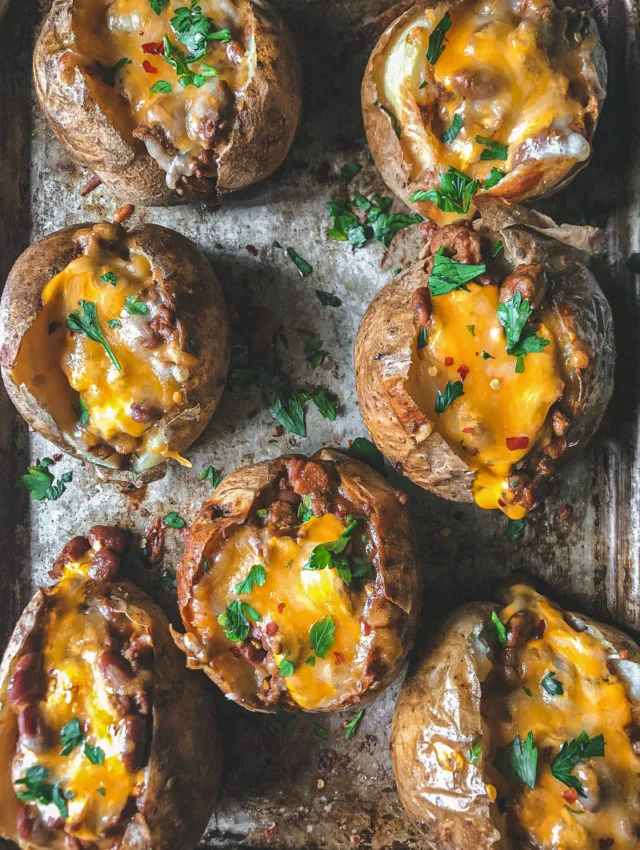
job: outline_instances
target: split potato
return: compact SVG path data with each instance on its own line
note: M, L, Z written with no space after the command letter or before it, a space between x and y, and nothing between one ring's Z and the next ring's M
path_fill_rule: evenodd
M420 259L380 291L365 314L356 339L355 362L358 397L364 421L377 447L411 480L439 496L458 501L474 501L483 508L501 510L512 519L521 519L541 501L559 464L585 445L598 427L612 393L615 350L611 309L595 278L571 245L587 248L600 240L595 228L557 227L550 219L495 198L478 200L482 217L473 227L466 221L431 227Z
M201 0L197 5L161 0L54 0L36 43L33 64L36 93L45 114L62 146L76 163L91 169L119 200L148 205L163 205L192 200L216 201L221 195L247 187L269 175L282 164L291 146L299 122L301 107L301 73L295 47L281 19L265 0Z
M50 574L58 580L51 588L38 590L18 621L0 667L0 835L15 842L24 850L182 850L195 845L205 828L220 782L221 756L212 697L201 678L186 671L181 656L171 640L167 618L146 594L130 582L116 579L127 537L123 530L97 525L84 537L75 537L67 544Z
M362 84L362 104L367 140L375 162L389 188L418 212L444 225L459 216L473 216L475 198L490 195L521 202L562 188L587 162L606 87L606 60L595 22L584 9L551 0L453 0L418 0L385 30L370 58Z
M404 497L368 466L334 450L322 450L309 460L298 455L240 469L225 478L199 512L187 536L183 557L177 571L179 608L187 634L173 634L178 646L185 652L189 668L203 670L227 696L249 710L268 712L278 710L332 711L366 703L397 677L413 644L420 602L418 557Z
M219 283L208 261L190 240L169 229L149 224L127 231L120 225L103 223L73 226L51 234L26 250L12 267L0 304L0 358L4 383L13 402L28 424L64 451L101 466L108 476L139 485L164 474L167 457L190 466L181 454L194 442L209 422L223 392L229 361L228 319Z
M618 629L563 610L526 584L516 584L502 594L501 605L478 603L465 605L453 613L412 664L397 703L391 734L393 766L401 800L409 815L424 828L428 845L436 850L529 848L537 850L632 850L640 839L640 648Z

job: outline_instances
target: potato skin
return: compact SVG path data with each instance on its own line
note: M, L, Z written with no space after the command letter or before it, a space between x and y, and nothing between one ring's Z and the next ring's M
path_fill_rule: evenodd
M403 4L398 4L398 16L387 28L378 41L367 64L361 88L362 111L368 145L376 165L389 189L407 204L411 195L418 189L426 190L440 188L439 174L446 171L449 164L432 152L433 168L419 180L412 178L410 164L405 160L401 145L388 114L380 107L374 72L393 36L411 19L420 17L424 10L441 8L441 15L464 1L418 0L407 9ZM514 202L522 202L534 198L551 195L565 187L589 161L578 162L572 168L567 158L555 158L529 161L508 174L494 188L475 194L468 217L473 215L476 197L501 197ZM589 91L590 109L590 124L587 135L588 143L592 140L606 92L607 74L606 56L594 21L587 17L590 32L597 41L592 53L582 49L582 66ZM416 212L439 223L453 221L457 216L441 211L433 202L423 201L409 204Z
M340 480L341 492L356 505L366 503L373 506L375 513L370 522L377 549L375 627L383 631L383 638L379 643L382 673L364 693L345 693L339 705L326 710L342 710L353 704L363 706L398 677L413 644L417 627L420 604L420 576L415 536L406 511L398 502L398 495L379 474L365 464L332 449L323 449L309 459L334 463ZM276 461L268 461L237 470L226 477L200 510L189 531L182 558L177 570L178 602L185 629L189 630L188 609L193 587L202 575L205 552L212 544L222 540L231 527L242 524L247 518L256 500L282 474L282 466ZM187 656L187 666L192 669L202 669L227 695L234 694L234 700L245 708L255 711L276 711L278 706L266 706L251 695L246 697L234 692L234 683L226 680L210 665L204 649L192 634L183 635L173 631L174 640ZM300 708L284 705L288 710Z
M185 670L181 656L171 640L166 616L150 597L129 581L103 583L90 581L88 593L99 592L108 587L110 597L121 610L142 609L149 621L154 650L153 675L153 734L147 770L147 782L137 812L130 822L119 846L121 850L176 850L195 845L205 828L219 787L221 774L221 751L212 696L201 679ZM0 794L3 804L0 814L0 834L15 841L25 850L40 850L41 845L19 838L15 833L17 807L9 770L17 734L17 721L8 704L7 689L17 658L31 634L41 626L48 603L49 591L40 589L35 594L18 621L0 666Z
M219 282L208 261L191 240L172 230L151 223L121 233L131 249L141 252L149 259L159 284L176 293L177 312L198 352L198 364L187 381L184 407L169 412L156 426L164 432L170 446L180 453L198 438L210 420L222 396L229 363L229 331L227 314ZM98 459L79 451L62 432L57 423L24 384L17 386L10 373L17 361L22 339L35 320L42 307L41 293L47 282L66 267L78 253L73 235L93 224L80 224L52 233L25 250L11 269L0 302L0 361L3 380L10 398L29 426L68 453L95 464ZM100 465L107 478L133 483L138 486L163 476L166 470L166 462L135 475Z
M152 206L163 206L195 200L216 201L221 195L244 188L269 176L283 163L293 142L300 121L302 97L302 74L296 48L288 29L266 0L247 0L249 13L248 31L256 46L251 61L251 77L238 103L234 129L218 160L218 179L210 194L180 195L166 185L166 173L147 152L144 144L129 137L114 124L95 81L79 68L71 52L74 39L72 24L73 0L54 0L35 45L33 60L33 73L37 98L60 144L75 162L94 171L119 201Z
M400 471L420 486L444 498L464 502L472 502L473 473L434 428L434 423L420 410L406 386L415 346L412 295L418 288L428 286L428 276L421 261L410 266L377 294L364 316L355 341L356 384L362 416L374 443ZM531 262L544 264L550 283L547 299L563 328L569 328L592 355L586 369L579 373L575 395L571 402L573 418L566 438L572 449L561 457L562 462L587 443L597 429L612 394L615 347L611 309L596 280L571 245L585 248L599 240L594 229L559 227L546 217L496 198L478 199L481 218L475 226L482 234L503 242L505 258L515 266Z

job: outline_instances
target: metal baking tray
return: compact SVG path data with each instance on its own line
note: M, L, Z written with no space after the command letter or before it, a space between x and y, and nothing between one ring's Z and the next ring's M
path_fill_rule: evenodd
M346 244L328 241L326 203L340 188L340 168L353 161L365 166L351 188L389 194L373 167L363 138L358 91L367 55L380 28L375 19L392 5L386 0L273 0L297 37L306 77L304 116L298 138L284 167L267 182L226 200L219 211L201 207L137 210L134 220L165 224L191 237L210 256L230 304L270 309L280 318L289 347L279 346L287 370L299 383L322 383L339 395L343 410L334 424L309 411L307 439L279 435L257 388L240 397L226 395L210 427L189 453L193 471L176 467L134 499L97 480L93 472L65 455L54 471L73 471L73 479L58 502L30 503L16 481L34 459L54 454L54 447L28 431L3 393L0 399L0 552L0 648L4 645L34 587L47 581L47 571L64 542L97 522L118 523L142 536L153 518L177 509L188 521L210 490L197 474L210 464L225 472L247 463L294 451L310 454L324 445L342 445L365 432L358 410L351 353L358 322L375 292L419 249L419 228L402 231L388 251L375 242L354 253ZM638 51L638 7L629 0L596 0L596 10L609 58L609 95L595 139L595 158L566 191L538 207L562 221L596 224L607 229L608 250L595 269L613 307L619 353L614 397L598 437L555 484L552 496L516 543L504 539L505 519L469 505L451 504L419 491L390 470L392 481L409 492L424 563L424 630L451 607L466 600L487 598L507 573L520 568L547 582L556 598L640 633L639 351L640 57ZM267 717L250 713L219 699L225 749L224 790L201 847L417 849L422 843L400 808L389 759L389 728L398 685L368 707L355 737L345 741L343 716L311 715ZM69 162L46 125L32 94L30 62L34 34L43 11L34 0L14 0L0 26L0 280L28 243L69 224L109 216L116 205L101 187L84 198L79 194L89 175ZM299 328L319 332L331 357L315 374L305 365ZM274 241L296 250L314 267L313 275L303 278ZM169 530L165 567L175 565L180 549L179 533ZM321 307L313 291L317 288L336 293L343 301L341 308ZM172 594L160 589L160 599L171 612ZM138 580L154 589L152 577L141 573Z

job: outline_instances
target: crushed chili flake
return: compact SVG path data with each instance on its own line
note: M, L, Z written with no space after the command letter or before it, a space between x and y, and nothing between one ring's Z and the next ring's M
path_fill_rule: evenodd
M567 503L560 506L558 510L558 517L561 521L565 521L571 517L573 513L573 505Z
M144 60L142 64L142 66L145 71L150 74L157 74L158 72L157 68L151 64L148 60Z
M446 357L444 361L444 365L448 367L452 366L454 363L454 358L450 357Z
M506 438L506 445L508 450L512 451L516 451L528 448L530 440L528 436L520 436L516 437L510 437Z
M272 621L271 621L266 624L265 632L266 631L267 636L271 637L275 636L279 629L278 625Z
M576 789L572 788L569 788L562 793L563 798L568 804L573 804L577 801L578 797L578 793Z
M335 662L338 665L344 664L346 660L344 655L342 653L338 652L334 652Z
M52 456L53 461L57 463L58 462L62 460L63 455L58 453Z
M462 380L464 380L467 376L469 372L469 367L464 364L462 364L457 370Z
M280 602L277 607L278 613L282 614L285 608L285 604L284 602Z
M470 426L463 428L462 431L464 433L473 435L475 432L474 428Z
M265 829L264 833L266 838L270 838L273 835L277 828L277 824L273 823Z
M363 635L368 636L371 632L372 631L371 627L366 621L364 618L360 618L360 622L361 628Z
M142 45L142 49L143 53L154 55L164 55L165 50L163 42L150 42Z

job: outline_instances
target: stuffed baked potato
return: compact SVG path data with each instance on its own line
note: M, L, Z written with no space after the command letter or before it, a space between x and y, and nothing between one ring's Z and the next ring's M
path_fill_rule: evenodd
M249 186L271 174L285 159L297 129L301 106L301 74L295 48L280 18L265 0L202 0L198 4L164 0L54 0L36 44L33 65L37 97L58 139L74 161L93 170L117 198L141 204L162 205L196 199L215 201L220 195Z
M454 612L409 672L397 704L391 734L394 771L402 803L412 818L424 826L429 846L441 850L458 850L463 847L553 850L630 850L640 843L640 648L619 630L564 611L528 586L520 583L505 591L501 606L481 603L466 605Z
M444 224L474 211L473 198L488 194L521 202L559 188L587 164L606 85L606 61L595 23L583 8L552 0L459 0L452 2L419 0L385 30L369 61L362 86L362 104L367 140L375 162L390 189L422 214Z
M419 604L419 566L404 495L395 491L371 468L336 451L322 450L309 460L299 455L240 469L226 477L200 511L187 536L184 553L178 569L178 600L186 634L173 633L177 644L186 654L189 668L202 669L229 697L249 710L274 711L281 707L289 710L330 711L364 703L392 682L401 670L415 635Z
M221 763L213 703L204 681L185 670L182 657L173 644L165 615L144 592L128 581L116 581L120 558L127 541L125 533L113 527L95 526L86 537L75 537L66 545L51 573L58 583L36 593L19 620L0 667L0 835L14 841L25 850L160 850L184 850L194 845L205 828L220 781Z
M583 245L596 235L592 228L554 227L547 218L495 199L480 200L482 218L473 229L467 220L431 229L422 257L382 290L368 308L357 335L355 354L356 381L362 415L376 445L409 478L437 495L459 501L476 501L482 508L499 509L515 520L540 503L559 462L584 445L596 430L612 393L615 352L610 305L578 254L551 235Z
M102 466L110 475L141 483L164 474L166 457L190 465L180 454L200 435L213 414L223 391L229 359L228 322L219 283L207 260L189 239L165 228L148 224L127 232L121 225L103 223L72 226L46 237L22 253L10 273L0 304L0 354L3 378L10 397L29 425L67 452Z

